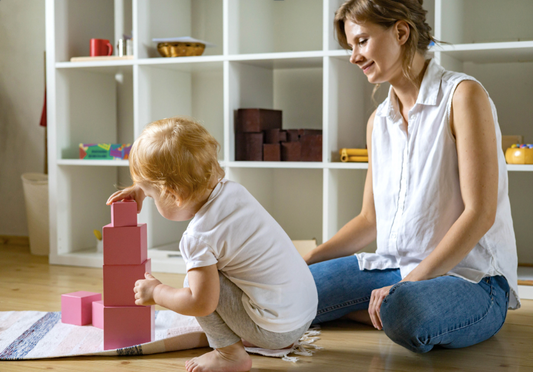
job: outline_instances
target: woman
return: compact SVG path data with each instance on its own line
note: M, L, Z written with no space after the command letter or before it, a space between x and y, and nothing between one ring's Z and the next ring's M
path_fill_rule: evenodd
M485 89L473 78L464 74L447 71L425 56L430 42L434 40L426 22L421 0L349 0L338 9L334 22L340 45L352 51L350 62L359 66L372 84L390 83L389 96L370 117L367 126L369 161L361 213L347 224L334 236L305 256L318 287L319 303L315 324L343 317L370 324L384 331L393 341L415 352L427 352L437 345L449 348L465 347L484 341L496 333L504 323L508 307L514 309L520 306L517 290L517 256L508 193L506 164L500 147L501 137L495 108ZM376 238L377 252L355 254Z

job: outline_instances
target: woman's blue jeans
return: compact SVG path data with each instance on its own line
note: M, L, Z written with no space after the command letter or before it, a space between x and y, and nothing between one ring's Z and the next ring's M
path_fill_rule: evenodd
M355 311L368 309L372 290L387 286L394 285L382 303L380 314L384 331L390 339L409 350L420 353L428 352L436 345L447 348L460 348L470 346L486 340L498 332L506 319L509 295L509 285L503 276L485 277L477 284L452 276L442 276L430 280L415 282L401 282L400 269L374 270L360 270L356 256L348 256L315 264L310 266L317 287L319 300L317 315L312 324L317 324L336 319Z

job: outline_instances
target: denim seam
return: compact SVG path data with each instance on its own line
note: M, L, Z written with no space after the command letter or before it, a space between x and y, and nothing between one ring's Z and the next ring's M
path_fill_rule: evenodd
M365 297L360 299L346 302L325 308L317 312L317 316L320 315L324 314L331 311L340 309L353 305L368 301L370 300L370 297Z
M407 284L410 282L399 282L401 283L394 284L390 290L387 296L383 299L383 303L386 303L389 296L391 296L396 290L396 289L405 284Z
M494 304L494 300L491 296L491 303L485 314L479 319L471 323L458 328L441 333L434 336L430 336L430 339L433 338L441 337L445 335L474 325L480 322L485 319L488 315Z

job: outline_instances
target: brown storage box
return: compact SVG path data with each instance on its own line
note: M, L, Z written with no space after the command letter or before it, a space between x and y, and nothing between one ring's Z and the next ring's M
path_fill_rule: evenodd
M299 140L299 130L297 129L290 129L285 131L286 133L286 141L289 142L298 142Z
M281 146L279 143L273 144L269 144L265 143L264 145L263 143L263 161L281 161Z
M280 141L281 135L281 130L276 128L276 129L263 130L264 136L264 143L267 144L279 144L281 140Z
M257 133L235 133L235 161L263 161L263 132Z
M320 129L299 129L298 132L301 141L302 136L311 135L322 135L322 130Z
M320 162L322 161L322 134L312 134L308 135L302 135L300 139L301 147L301 161L305 161Z
M281 160L284 161L300 161L301 157L301 143L299 142L285 142L281 143Z
M258 109L239 109L238 111L235 132L259 132L271 129L281 129L282 125L282 110Z

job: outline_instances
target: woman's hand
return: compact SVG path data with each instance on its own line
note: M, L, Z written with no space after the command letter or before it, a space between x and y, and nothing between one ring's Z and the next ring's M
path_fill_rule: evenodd
M133 185L122 190L120 190L112 194L108 199L106 203L107 205L111 205L114 202L125 200L132 200L136 201L137 205L137 214L141 211L143 202L146 196L142 188L137 185Z
M380 316L380 311L381 305L384 299L389 293L389 292L393 285L373 290L372 292L368 310L373 326L377 329L382 331L382 324Z
M145 273L145 280L137 280L135 284L134 290L135 296L135 304L144 306L151 305L156 305L154 298L154 291L156 287L162 283L154 277L149 273Z

